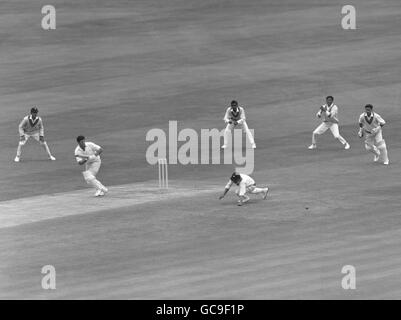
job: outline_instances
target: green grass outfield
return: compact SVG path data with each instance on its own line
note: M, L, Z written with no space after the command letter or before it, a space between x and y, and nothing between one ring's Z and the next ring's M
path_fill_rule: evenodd
M341 27L341 1L283 0L211 1L177 0L95 1L51 1L57 11L57 30L41 30L41 0L6 0L1 3L0 24L0 109L0 181L0 298L51 298L196 299L314 299L401 298L401 184L399 175L401 170L401 35L401 6L398 0L356 0L357 30L344 31ZM246 108L248 124L256 132L255 171L252 175L258 184L272 187L267 201L254 198L245 206L237 208L233 192L219 202L218 197L232 171L231 165L169 165L171 191L161 194L157 187L157 168L146 163L146 133L154 127L168 131L168 120L177 120L180 129L223 128L224 109L233 98ZM74 159L75 137L81 133L105 148L99 179L111 188L108 197L94 200ZM357 121L365 103L372 103L387 122L383 132L389 149L390 166L375 165L357 135ZM56 162L47 161L42 149L30 142L23 148L22 163L13 163L18 140L17 125L33 104L37 105L44 122L48 144L57 158ZM319 123L314 116L325 95L333 95L340 111L341 134L351 143L351 150L343 150L329 133L320 137L318 150L308 151L312 131ZM56 266L58 288L52 292L41 289L41 267L48 264ZM357 268L357 290L341 289L341 267L349 264Z

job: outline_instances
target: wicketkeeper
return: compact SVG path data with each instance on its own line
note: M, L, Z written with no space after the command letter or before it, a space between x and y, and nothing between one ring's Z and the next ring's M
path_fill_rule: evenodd
M227 108L225 115L223 119L227 125L224 132L224 144L222 147L223 149L227 147L228 139L228 135L233 129L238 128L242 128L246 134L251 144L252 148L256 148L255 142L251 132L247 125L246 120L244 108L240 107L239 106L236 100L231 101L231 106Z

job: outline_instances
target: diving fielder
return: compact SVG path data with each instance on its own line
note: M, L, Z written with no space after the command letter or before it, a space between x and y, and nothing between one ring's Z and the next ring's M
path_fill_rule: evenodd
M382 136L382 128L386 123L380 115L372 111L374 107L370 104L365 105L365 112L360 115L359 120L359 130L358 135L361 139L365 135L365 146L366 150L374 154L374 162L378 162L381 157L384 165L388 165L389 161L386 144Z
M47 143L44 138L44 128L43 123L41 117L37 116L39 110L34 106L31 110L31 115L25 116L19 125L19 131L20 139L19 144L17 150L17 154L14 160L16 162L20 162L21 152L22 154L22 148L25 144L31 137L40 143L47 153L50 160L54 161L56 159L51 153Z
M101 161L100 154L104 151L101 147L91 142L85 142L85 136L78 136L77 139L78 145L75 150L75 154L76 160L80 166L81 165L85 164L86 168L82 173L85 180L88 185L90 185L96 189L95 197L96 197L105 195L109 190L97 180L96 177L101 165Z
M227 125L224 132L224 144L222 147L223 149L227 147L228 139L228 134L234 129L238 127L243 129L247 136L251 144L252 148L256 148L256 143L255 145L254 139L251 132L248 127L246 121L245 112L243 108L238 106L238 102L234 100L231 102L231 106L227 108L225 115L223 119Z
M229 181L225 187L225 191L219 198L221 201L234 183L238 186L236 193L239 198L238 202L238 206L242 206L242 205L250 200L250 198L246 193L254 194L258 194L263 193L263 199L267 198L269 187L261 188L256 187L256 183L250 176L243 174L239 174L234 172L231 176Z
M329 129L332 133L335 139L339 140L343 144L345 149L349 149L351 147L346 140L341 136L339 132L338 107L333 103L334 99L332 96L326 96L326 104L322 105L320 109L316 115L319 119L323 117L323 122L313 131L312 138L312 143L309 147L309 149L316 149L316 135L321 135Z

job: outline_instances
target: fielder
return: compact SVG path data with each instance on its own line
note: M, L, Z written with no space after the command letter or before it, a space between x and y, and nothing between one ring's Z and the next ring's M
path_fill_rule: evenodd
M365 146L366 150L374 154L374 162L378 162L381 156L384 165L388 165L389 161L387 149L385 141L382 136L382 128L386 123L380 115L372 111L374 107L370 104L365 105L365 112L360 115L359 120L359 130L358 135L361 139L365 134Z
M323 117L323 122L313 131L312 138L312 143L309 147L309 149L316 149L316 135L320 135L330 129L335 139L339 140L343 144L345 149L350 149L350 146L346 140L340 135L338 123L339 123L338 116L338 107L333 103L334 99L332 96L326 96L326 104L322 105L320 109L316 115L319 119Z
M224 119L223 119L227 125L224 132L224 143L222 147L223 149L227 147L228 139L228 135L232 130L238 126L243 129L247 136L251 144L252 148L256 148L256 143L255 145L254 139L251 132L248 127L246 121L245 112L243 108L238 106L238 102L234 100L231 102L231 106L227 108Z
M51 153L47 143L44 138L44 130L43 123L41 117L37 117L38 111L37 107L32 107L30 116L25 116L19 125L19 131L20 139L19 144L17 150L17 154L14 160L16 162L20 162L21 152L22 154L22 148L31 137L40 143L47 153L50 160L55 161L56 159Z
M238 206L242 206L242 205L250 200L250 198L246 193L254 194L258 194L263 193L263 199L267 198L269 187L261 188L256 187L256 183L250 176L243 174L239 174L234 172L231 176L229 181L225 187L225 191L219 198L220 200L223 199L231 187L234 182L238 187L236 193L239 198L238 202Z
M76 160L80 166L81 165L85 164L86 168L82 173L84 178L88 185L90 185L96 189L95 197L104 196L109 190L97 180L96 177L101 165L100 154L104 151L101 147L91 142L85 142L85 136L78 136L77 139L78 145L75 150L75 154Z

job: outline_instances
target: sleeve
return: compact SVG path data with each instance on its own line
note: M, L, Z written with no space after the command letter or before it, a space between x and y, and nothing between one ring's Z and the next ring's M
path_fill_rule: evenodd
M40 136L42 136L43 138L44 134L44 128L42 119L40 117L38 125L40 134Z
M363 115L362 113L359 117L359 120L358 121L360 125L363 125L364 123L363 119Z
M386 123L382 117L380 115L376 114L377 121L379 125L383 126L385 123L386 125Z
M100 146L95 144L96 143L90 142L85 143L90 146L92 148L97 151L100 149L102 148Z
M225 189L230 189L233 183L232 180L229 180L225 187Z
M19 135L22 136L24 135L25 131L24 132L24 127L27 121L27 120L25 117L20 123L18 129L19 127Z
M245 121L246 119L244 108L241 107L241 117L240 121L241 123Z
M225 115L223 119L226 123L227 122L229 121L229 112L230 108L227 108Z
M84 159L80 157L80 154L79 149L76 149L74 153L77 163L78 163L82 160Z

